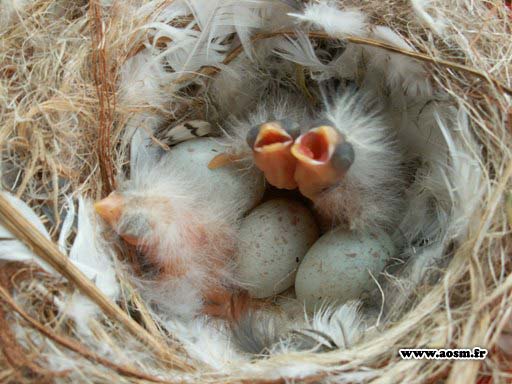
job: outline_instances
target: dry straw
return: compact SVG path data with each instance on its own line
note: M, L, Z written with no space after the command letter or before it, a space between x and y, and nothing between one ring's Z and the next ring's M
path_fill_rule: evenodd
M397 322L387 325L377 337L352 349L321 354L307 353L286 354L254 362L251 370L218 373L188 357L170 335L165 334L144 304L124 279L125 294L120 306L108 301L95 286L68 262L55 245L41 236L33 226L18 215L4 198L0 198L0 219L6 227L58 271L70 283L52 278L36 269L7 266L3 267L0 291L0 338L3 354L0 360L0 382L39 382L66 379L67 371L50 372L35 340L40 340L58 356L70 356L80 362L82 380L92 382L177 382L185 378L198 382L245 382L264 383L285 382L287 377L266 377L264 373L289 362L325 367L317 373L300 378L304 382L317 382L323 379L380 382L475 382L479 376L500 383L512 378L512 368L496 347L496 342L512 311L510 256L512 252L512 202L510 198L512 170L512 110L511 106L512 50L510 16L500 0L489 1L471 0L433 1L432 7L440 16L447 34L439 35L413 8L424 1L364 0L339 2L344 6L355 4L369 15L374 23L389 26L406 38L416 51L406 51L375 40L350 37L351 43L375 46L426 62L433 82L460 104L470 117L472 131L482 149L482 166L485 171L485 190L478 215L476 228L458 249L440 281L420 294L416 306ZM15 21L2 27L0 49L0 140L2 144L2 176L5 184L45 217L54 239L58 238L65 195L76 191L98 198L115 188L115 176L126 166L126 147L121 144L122 132L131 114L144 111L144 105L131 110L117 105L116 85L122 64L142 49L147 34L140 27L173 0L160 0L148 15L138 18L125 11L129 6L140 6L139 1L116 2L106 7L97 1L35 0L10 15ZM63 290L78 289L94 301L106 315L91 324L96 342L108 344L119 355L103 358L75 334L69 321L57 315L54 295ZM464 348L474 346L488 348L491 356L483 361L401 361L395 353L400 346ZM193 76L213 77L222 69L206 66L197 73L184 75L175 81L182 82ZM124 345L152 358L140 360L123 354ZM253 43L280 34L294 35L291 30L253 36ZM226 65L244 52L238 47L226 56ZM167 111L158 112L171 122L181 117ZM311 39L328 39L325 33L311 32ZM20 342L14 337L25 332L25 341Z

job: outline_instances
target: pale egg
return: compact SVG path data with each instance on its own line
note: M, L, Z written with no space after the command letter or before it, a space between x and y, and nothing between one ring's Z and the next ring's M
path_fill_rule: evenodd
M248 169L246 165L230 164L217 169L209 169L208 165L214 157L224 152L226 148L218 140L210 138L201 138L186 141L172 148L168 155L170 164L174 167L182 170L192 178L207 180L208 189L204 191L206 201L219 200L228 205L235 205L241 216L260 202L265 191L265 184L263 174L254 167Z
M305 302L307 308L311 310L325 302L336 302L343 303L349 300L362 299L376 286L375 280L383 269L389 259L395 255L396 249L391 239L385 232L378 230L372 230L364 232L353 232L339 227L323 235L309 250L300 266L296 276L295 289L297 297L300 301Z
M298 202L281 198L267 201L254 209L242 222L239 235L238 258L238 278L247 288L252 296L256 298L265 298L280 293L293 286L297 269L305 254L318 238L318 228L312 214L307 207Z

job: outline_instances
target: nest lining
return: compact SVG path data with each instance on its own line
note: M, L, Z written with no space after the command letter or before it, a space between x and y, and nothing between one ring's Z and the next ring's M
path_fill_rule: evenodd
M254 370L225 371L225 367L216 367L231 376L220 381L237 381L244 377L267 378L308 376L314 381L326 375L342 380L369 381L387 375L413 382L448 376L448 365L453 377L462 372L469 378L477 374L477 370L463 371L463 365L417 361L412 369L389 355L390 347L398 345L456 345L466 348L468 343L493 347L507 316L507 288L505 255L509 246L507 242L489 238L488 234L507 232L505 210L498 214L511 172L507 114L511 102L497 87L475 82L467 73L438 67L426 67L436 87L441 90L469 116L472 130L482 148L483 155L473 146L471 136L455 131L472 158L477 158L483 172L483 205L468 233L461 237L455 249L449 249L454 256L443 278L433 288L427 285L418 306L380 336L349 350L319 355L305 353L276 356L256 363ZM136 126L201 117L205 99L200 92L191 97L188 89L176 101L169 96L178 93L188 75L169 73L167 90L156 84L157 94L144 95L145 87L135 90L136 94L123 97L121 88L115 104L112 95L112 83L95 88L93 77L87 70L90 46L67 39L65 44L77 44L73 50L76 61L53 57L42 51L30 59L37 65L33 69L25 66L26 54L12 54L16 41L2 52L16 68L16 76L39 76L43 81L23 83L19 77L2 82L6 95L32 94L31 98L21 100L13 114L4 102L3 114L6 127L16 127L16 133L5 132L8 138L2 170L4 176L10 171L22 175L3 182L47 217L54 234L59 232L65 195L69 190L91 192L96 196L113 182L108 166L120 173L126 161L126 146L118 145L125 132ZM454 33L442 41L418 23L406 28L398 15L412 15L411 8L391 3L362 5L362 10L387 9L372 22L391 26L406 34L411 44L434 58L463 57L462 63L486 71L490 66L482 57L493 58L493 76L507 84L506 69L511 62L498 47L506 35L507 24L487 25L475 35L461 15L470 15L477 20L490 18L484 6L469 5L461 1L446 8L441 6L435 11L449 16L438 16L436 24L429 25L434 31L444 23L461 35ZM166 8L164 3L147 7L147 14L134 12L139 6L114 4L100 8L94 2L87 15L78 4L66 11L56 2L37 2L33 4L34 16L19 16L33 26L42 42L54 33L80 37L80 25L88 18L98 17L91 10L102 11L108 27L97 25L94 31L107 40L109 49L97 54L109 56L107 62L121 73L113 80L100 73L101 84L121 79L126 58L134 56L145 37L137 28ZM56 304L48 299L48 287L55 285L33 279L26 287L20 285L17 297L42 323L54 324L51 331L74 335L74 331L63 328L63 319L49 309ZM102 343L133 346L133 351L144 350L125 332L101 316L95 322L96 340L78 336L85 345L95 351ZM109 371L84 361L79 369L99 381L103 379L128 380L121 371ZM141 352L141 369L166 376L173 373L164 363L165 359L148 362L145 353ZM140 322L155 335L164 338L158 324L151 319L151 313L140 303ZM498 354L482 367L482 372L501 376L504 370ZM476 40L479 51L458 48L469 38ZM137 305L137 293L130 290L125 294L126 305ZM63 12L69 26L55 22L50 12ZM110 357L122 364L134 361L110 350ZM11 26L8 32L26 42L23 31ZM99 131L102 145L110 147L99 153L94 150ZM48 87L33 93L29 87L48 83ZM195 362L199 372L210 372L211 368L201 366L205 363ZM62 92L72 88L67 84L81 84L78 92ZM86 126L97 126L97 115L103 121L96 132ZM69 357L53 345L49 344L56 351L69 363ZM15 329L23 335L25 323L21 321ZM101 166L101 173L96 164L111 161L109 155L116 162ZM180 25L181 19L166 21L171 25ZM210 381L219 380L205 374L200 378ZM38 108L24 109L24 101L29 106L39 104ZM64 66L52 65L52 60L63 61ZM507 19L499 9L497 20ZM149 105L140 99L145 96L152 101ZM69 77L56 74L58 67ZM372 366L369 371L352 367ZM350 366L339 365L339 361L351 362ZM6 378L15 373L6 368ZM474 92L475 86L482 87L482 92ZM274 369L280 366L290 367L281 371ZM38 299L45 303L41 308L37 306ZM157 46L159 40L153 37L153 44ZM121 15L130 9L129 17ZM234 56L243 56L240 49ZM185 353L178 350L175 357ZM6 366L14 367L8 359ZM221 111L217 120L223 120Z

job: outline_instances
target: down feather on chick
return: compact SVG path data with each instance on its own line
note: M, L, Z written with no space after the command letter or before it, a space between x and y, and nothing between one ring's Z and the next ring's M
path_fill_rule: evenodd
M402 158L401 151L395 140L395 133L382 107L369 92L350 87L342 93L335 94L330 101L327 97L324 110L321 114L321 119L331 123L323 131L316 128L305 135L313 135L312 145L324 141L324 145L320 146L320 150L314 149L311 144L298 143L312 149L313 156L305 154L299 161L321 171L317 180L322 181L328 171L333 175L325 180L331 183L321 183L322 189L316 189L308 197L312 199L316 207L322 215L334 223L339 222L347 225L350 229L359 230L377 226L384 228L390 228L400 216L401 194L403 187ZM329 133L337 130L337 134Z
M235 320L244 309L248 298L233 276L233 257L236 245L236 232L239 217L261 199L264 187L258 170L241 170L235 164L219 172L210 171L207 167L208 160L223 147L213 139L204 138L186 142L161 155L141 155L143 161L136 161L131 171L131 178L120 183L120 187L106 198L96 203L96 211L127 244L135 246L142 258L143 268L148 272L141 281L146 287L149 300L157 305L165 307L165 311L186 318L202 313Z
M231 128L245 133L246 143L233 142L233 147L244 149L238 151L238 158L245 156L252 151L253 162L264 174L267 182L278 188L289 189L298 188L301 193L312 201L323 218L331 225L344 224L351 229L360 230L375 226L390 228L400 216L403 186L402 153L395 141L395 133L391 120L383 111L382 107L369 92L349 86L343 92L327 90L323 92L324 99L323 108L317 113L310 112L304 103L278 99L270 109L263 106L245 122L240 122Z

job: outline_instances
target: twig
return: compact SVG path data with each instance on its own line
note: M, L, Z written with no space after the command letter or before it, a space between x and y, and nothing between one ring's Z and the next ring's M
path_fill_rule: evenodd
M124 376L128 376L157 383L173 383L139 371L129 367L116 364L109 360L102 357L91 351L82 345L72 340L59 335L49 329L26 313L23 309L18 306L9 293L4 287L0 285L0 297L12 310L16 312L33 328L62 346L90 360L98 363L119 373Z
M11 324L8 322L6 310L4 310L4 305L0 305L0 349L8 365L14 369L11 372L12 376L16 377L16 380L21 382L24 377L36 378L40 383L50 383L52 378L65 376L70 372L67 370L56 372L43 368L43 362L37 363L37 357L28 352L18 341L16 336L11 327ZM0 287L10 289L12 285L9 279L7 267L0 268ZM6 382L1 377L0 382Z
M151 316L145 304L140 297L140 295L130 286L130 297L133 305L140 315L142 321L149 333L156 337L162 335L159 328L154 320Z
M352 36L340 37L336 37L330 36L324 32L316 31L307 33L310 38L325 40L346 41L356 44L371 46L381 48L399 54L413 58L418 60L468 73L488 82L492 84L505 93L512 95L512 88L497 79L486 73L473 68L450 61L440 59L421 53L403 49L379 40ZM219 72L221 68L215 67L203 67L198 73L185 75L175 81L179 83L189 81L198 75L207 76L213 76ZM298 36L296 31L289 30L283 31L267 33L261 33L254 36L251 41L254 43L258 41L274 37L286 35L292 37ZM240 44L228 54L222 64L226 65L230 63L243 52L243 48Z
M90 0L89 4L90 24L91 28L92 56L91 54L93 80L95 84L99 107L98 114L98 153L99 167L102 180L103 193L106 195L112 191L115 187L114 168L112 162L111 145L110 136L115 105L115 88L110 69L108 65L107 51L105 46L104 31L104 27L101 12L101 7L97 0Z
M109 300L66 256L62 254L55 244L44 236L24 217L14 208L4 196L0 194L0 220L9 231L31 249L38 256L71 282L85 295L98 305L105 314L123 325L132 335L147 345L162 358L168 360L173 367L183 370L190 371L195 369L191 365L176 355L172 354L170 349L160 341L150 334L116 305Z

